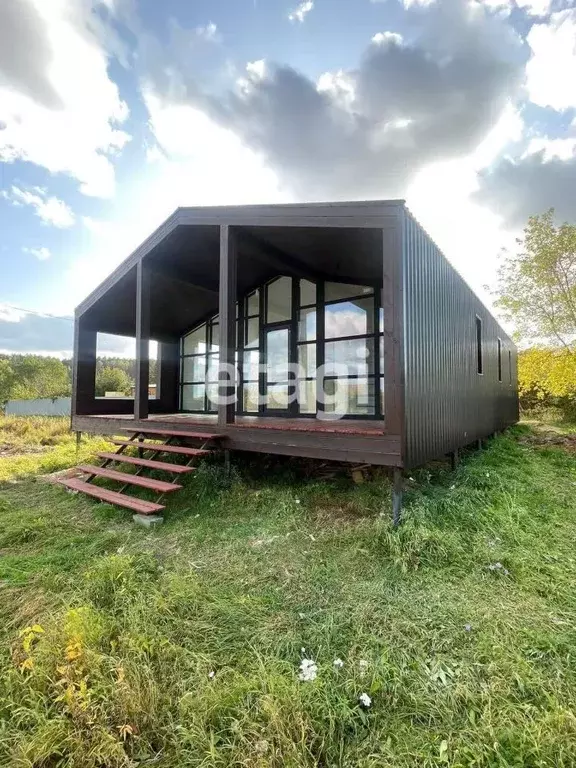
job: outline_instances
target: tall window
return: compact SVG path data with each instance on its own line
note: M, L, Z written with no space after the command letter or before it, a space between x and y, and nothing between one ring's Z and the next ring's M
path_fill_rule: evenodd
M377 338L379 327L379 318L376 313L374 288L366 286L327 282L325 286L324 309L324 330L325 340L324 351L325 365L324 388L326 400L323 410L352 415L376 415L376 356L378 352Z
M259 377L260 353L260 291L256 290L245 298L244 302L243 337L242 389L238 409L248 413L258 413Z
M508 352L509 372L509 385L512 386L512 354L510 350Z
M239 413L267 415L314 416L319 409L347 416L381 417L383 411L384 369L383 312L380 306L381 291L372 286L280 277L245 296L239 304L237 339L240 379L237 409ZM181 410L191 412L215 412L218 387L219 319L215 316L190 332L181 341ZM288 364L298 364L298 378L288 369ZM316 374L323 365L322 381ZM298 400L291 398L296 390Z
M477 357L477 374L483 374L483 360L482 337L482 321L480 317L476 316L475 320L476 324L476 335Z
M316 414L316 399L317 340L317 285L304 279L299 281L298 300L298 326L297 349L298 361L300 372L300 377L298 381L298 397L299 413L304 414Z
M218 386L219 332L219 318L216 316L193 331L182 339L181 375L181 408L185 411L195 411L200 412L217 410L215 404Z
M499 382L502 382L502 342L500 338L497 339L498 369L498 378Z

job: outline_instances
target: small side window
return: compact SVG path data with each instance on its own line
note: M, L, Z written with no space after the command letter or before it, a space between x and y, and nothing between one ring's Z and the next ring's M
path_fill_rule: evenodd
M482 321L480 317L476 316L475 320L476 324L476 334L477 356L477 373L481 375L483 372L483 360L482 337Z
M498 338L497 341L498 363L498 378L499 382L502 382L502 342L500 338Z
M512 357L510 349L508 352L509 370L509 385L512 386Z

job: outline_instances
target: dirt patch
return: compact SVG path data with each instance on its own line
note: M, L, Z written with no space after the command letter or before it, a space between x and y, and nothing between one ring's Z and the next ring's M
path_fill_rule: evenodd
M43 482L51 484L57 483L60 479L74 477L82 477L86 474L74 467L39 476L37 478L38 482Z
M0 444L0 458L7 457L13 458L19 456L43 453L48 450L48 446L15 446L8 444Z
M524 436L519 439L519 443L533 446L554 447L560 447L572 453L576 453L576 434L566 435L550 430L538 430L537 432Z

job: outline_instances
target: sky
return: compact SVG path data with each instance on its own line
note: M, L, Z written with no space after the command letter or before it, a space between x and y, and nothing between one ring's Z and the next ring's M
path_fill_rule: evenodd
M178 206L401 198L480 297L489 303L502 248L512 248L529 215L555 207L558 219L576 223L576 3L569 0L258 0L1 0L0 5L0 352L71 354L73 309ZM101 354L130 354L126 340L107 338L100 342Z

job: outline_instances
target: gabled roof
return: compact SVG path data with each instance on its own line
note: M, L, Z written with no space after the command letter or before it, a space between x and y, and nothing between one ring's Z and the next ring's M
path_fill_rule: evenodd
M229 225L242 227L275 228L299 227L304 228L349 228L353 229L380 228L394 225L398 208L404 205L404 200L374 201L242 206L194 207L179 208L104 280L76 309L76 316L82 315L90 309L134 268L139 261L161 250L163 244L181 227L195 227L208 229L222 225Z

